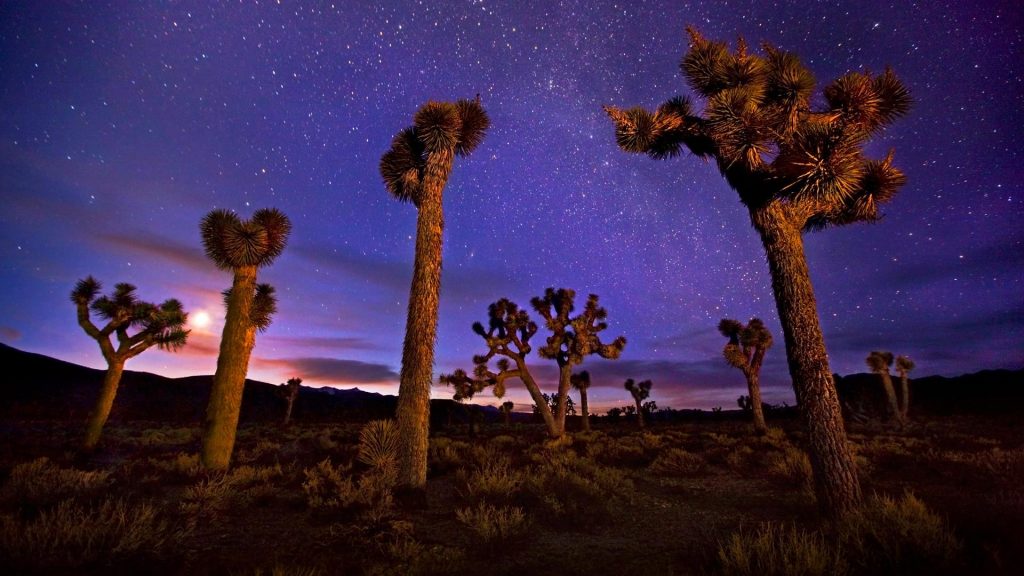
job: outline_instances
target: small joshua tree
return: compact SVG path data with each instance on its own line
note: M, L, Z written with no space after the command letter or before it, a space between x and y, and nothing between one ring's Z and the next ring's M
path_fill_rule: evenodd
M288 426L290 423L294 403L299 393L301 387L302 379L296 377L288 380L287 383L282 385L284 388L284 394L287 404L286 410L283 422L283 426Z
M564 427L568 394L571 387L571 376L573 368L581 363L587 355L596 354L605 359L618 359L626 343L625 337L620 336L605 345L598 334L607 328L607 311L598 305L598 295L589 295L582 313L573 317L575 291L568 289L547 288L543 297L536 297L531 300L532 307L543 317L546 326L551 333L544 346L537 350L541 357L555 360L559 368L558 404L554 416L559 435L564 434Z
M904 422L908 419L909 401L909 374L915 367L915 363L907 356L901 355L896 358L896 368L900 378L901 387L900 392L900 406L899 404L901 418Z
M908 90L890 69L876 75L865 72L850 72L825 87L820 107L811 103L816 80L796 55L764 43L762 56L752 52L741 38L734 51L689 27L690 45L679 66L692 90L706 102L699 114L687 97L675 96L653 112L640 108L604 108L615 124L616 142L623 150L665 160L679 155L685 149L698 157L714 160L720 173L745 205L765 249L797 401L805 424L818 504L825 515L837 519L860 504L862 495L853 455L847 441L838 396L833 384L802 240L803 231L877 220L881 205L891 200L905 181L905 175L893 165L893 152L879 161L865 158L864 148L871 138L909 111L911 100Z
M571 375L570 380L572 388L578 390L580 395L580 400L582 419L582 427L584 431L590 431L588 396L588 389L591 384L589 371L585 370Z
M515 407L514 402L510 401L505 401L500 405L499 410L502 414L505 426L508 427L511 425L511 416L513 412Z
M722 319L718 326L719 331L729 339L723 350L724 357L730 365L741 370L745 377L748 387L751 411L756 432L762 434L767 432L759 386L759 376L766 350L771 347L773 342L771 334L760 319L752 318L746 326L734 319Z
M169 299L158 305L138 300L135 293L136 287L127 283L118 283L111 295L97 297L101 289L100 282L90 276L78 281L70 296L77 309L78 323L89 336L96 340L108 365L98 400L89 417L82 446L83 451L94 451L111 411L126 361L140 354L154 345L164 350L177 351L185 345L189 331L184 329L188 317L177 299ZM96 327L90 316L90 309L106 322L102 328ZM117 347L111 341L111 336L117 336ZM129 330L135 330L135 334L129 334Z
M891 379L890 368L893 365L894 357L891 352L883 351L873 351L866 357L866 363L869 368L880 377L887 402L888 410L888 417L895 420L898 423L902 423L902 417L894 387Z
M277 209L262 209L256 211L250 220L241 220L235 213L225 210L212 210L199 224L206 255L221 269L233 271L233 286L224 293L227 310L218 359L204 428L201 458L203 466L211 470L226 470L232 454L247 369L257 330L265 329L274 310L273 288L265 284L257 286L257 269L271 263L283 252L291 227L290 219Z
M379 168L386 188L396 199L414 203L418 211L415 257L403 351L397 412L397 424L401 440L398 463L398 481L400 485L419 490L426 482L429 423L429 405L440 291L444 219L442 197L456 156L469 156L483 140L491 122L478 99L460 100L454 103L429 101L416 112L413 125L399 132L393 139L390 149L382 156Z
M639 427L644 429L645 425L644 418L643 401L648 398L653 384L651 380L645 380L638 383L631 378L625 381L624 388L631 393L635 403L635 411L637 415Z

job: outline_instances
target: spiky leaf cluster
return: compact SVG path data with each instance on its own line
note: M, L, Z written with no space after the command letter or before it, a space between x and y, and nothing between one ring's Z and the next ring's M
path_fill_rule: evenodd
M559 366L576 365L582 362L585 356L595 354L607 359L619 358L627 340L621 335L607 345L601 341L599 333L607 328L607 311L598 305L598 296L593 294L589 295L583 311L573 318L575 292L570 289L562 289L547 288L543 297L536 297L531 300L531 304L537 313L541 315L551 335L547 338L545 346L538 349L540 357L557 360Z
M885 351L872 351L865 359L866 364L872 372L880 374L889 372L889 368L893 365L894 360L894 356L891 352Z
M570 377L570 383L573 389L581 391L587 390L591 384L591 378L588 370L584 370L577 373L573 373Z
M915 363L908 356L901 355L896 358L895 363L897 370L901 376L907 374L915 368Z
M773 345L773 337L760 318L752 318L746 325L734 319L725 318L720 321L718 327L721 334L729 339L723 350L723 356L730 365L745 371L759 372L766 351Z
M888 202L905 182L904 174L892 165L892 154L882 161L864 158L862 149L870 137L908 112L912 103L908 90L890 69L878 75L860 71L845 75L824 88L826 107L814 111L810 104L816 80L796 55L765 44L761 54L750 53L742 38L733 52L722 42L710 41L690 27L690 46L679 67L690 88L706 101L702 115L695 114L690 105L675 97L652 113L640 108L604 108L615 124L617 144L626 152L645 153L657 159L676 156L684 145L697 156L713 156L727 181L739 192L741 200L753 208L771 201L785 202L808 230L878 219L878 205Z
M265 332L268 327L272 324L272 317L277 311L277 299L275 294L276 290L273 286L267 283L260 283L255 287L253 303L250 312L250 325L261 332ZM222 295L226 306L229 305L229 301L233 290L229 288L223 291Z
M639 403L649 397L653 384L651 380L647 380L636 382L631 378L624 381L624 389L630 392L634 399Z
M176 299L168 299L158 305L140 300L137 296L135 286L128 283L118 283L109 295L99 295L103 285L91 275L78 281L70 295L71 301L76 304L79 314L79 322L90 335L98 340L105 340L112 334L116 334L119 345L116 354L128 358L133 357L152 345L168 351L177 351L186 344L189 331L185 329L188 317L180 301ZM96 328L89 317L90 310L106 322L103 328ZM127 332L131 329L137 330L133 336Z
M213 210L204 217L200 224L201 235L206 254L220 269L232 269L250 266L267 266L282 253L291 230L291 222L285 214L274 208L257 210L249 220L242 220L233 212L222 209Z
M490 124L489 118L482 106L478 97L474 100L459 100L453 103L432 101L426 103L414 115L413 125L401 131L393 138L391 147L381 158L379 169L386 188L396 199L419 206L424 171L432 153L451 152L465 157L473 152L482 141Z

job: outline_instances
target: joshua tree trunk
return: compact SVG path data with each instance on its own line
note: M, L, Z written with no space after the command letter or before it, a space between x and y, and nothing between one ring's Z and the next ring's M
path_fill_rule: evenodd
M642 405L640 399L635 399L637 417L638 419L638 424L640 428L645 428L645 423L643 413Z
M751 209L751 220L761 237L769 264L774 294L786 344L787 358L796 396L808 435L810 460L814 471L816 494L820 509L827 517L838 518L859 505L862 499L856 465L847 442L838 396L832 381L826 349L818 318L815 299L802 244L801 225L789 220L783 206L776 201L765 206Z
M580 391L581 408L582 422L582 427L583 431L590 432L590 428L587 390L587 389L581 386Z
M551 437L556 438L562 436L562 432L557 425L553 415L546 400L532 376L526 368L525 363L517 358L516 362L519 369L521 379L530 394L532 399L543 419Z
M884 391L886 396L888 407L888 417L895 420L899 423L902 423L902 415L897 398L895 389L890 374L886 371L880 371L879 374L881 378Z
M416 489L424 487L426 482L429 424L430 395L440 292L443 232L443 189L451 170L454 154L452 149L431 153L427 159L419 208L413 277L411 286L406 331L404 342L397 411L397 425L400 438L398 460L398 484Z
M763 434L767 432L767 426L765 420L759 386L759 374L749 369L746 375L747 376L748 390L750 397L753 416L753 422L755 430L758 434Z
M251 312L254 299L257 271L256 266L246 266L235 269L233 284L230 293L216 370L212 386L210 403L207 410L201 457L203 466L209 470L226 470L229 465L236 434L249 358L254 345L256 328L252 325Z
M84 451L89 452L95 449L100 438L102 430L110 414L124 367L124 360L108 360L108 368L105 374L99 398L88 420L85 437L82 447Z
M899 411L900 419L903 423L908 419L909 403L909 381L907 376L904 373L900 378L900 400Z
M571 381L570 381L572 366L568 364L560 367L560 374L555 419L559 436L564 435L565 431L565 426L568 394L571 386Z
M283 426L289 426L290 422L293 406L295 399L295 395L290 395L287 399L287 406L286 411L283 422Z

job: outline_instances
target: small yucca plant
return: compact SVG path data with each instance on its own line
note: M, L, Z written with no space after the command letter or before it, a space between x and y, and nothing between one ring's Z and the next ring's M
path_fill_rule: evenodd
M399 442L398 429L393 420L373 420L366 424L360 433L358 460L376 470L380 471L393 469L397 462L397 458Z

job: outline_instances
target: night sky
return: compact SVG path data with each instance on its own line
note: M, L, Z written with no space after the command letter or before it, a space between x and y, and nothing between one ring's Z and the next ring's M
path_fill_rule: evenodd
M850 70L894 68L915 97L914 110L869 145L869 155L880 158L890 146L909 180L880 221L810 234L804 238L833 372L865 372L864 357L875 348L908 355L917 362L916 376L1024 367L1024 158L1019 143L1024 133L1024 16L1018 2L778 2L339 2L333 6L288 2L3 2L0 14L0 342L97 368L105 367L96 344L77 325L68 295L77 279L92 274L106 285L131 281L145 300L181 299L195 320L209 313L209 326L194 326L188 347L176 354L150 349L126 366L170 376L213 374L223 315L220 293L232 280L203 255L197 223L212 208L229 208L246 217L260 207L278 207L295 226L283 255L259 277L278 289L280 311L254 351L248 376L275 384L297 375L306 383L396 393L413 256L416 209L387 195L378 173L378 160L425 101L480 97L493 126L472 157L457 159L445 193L444 271L435 371L472 368L471 357L485 349L470 327L494 300L506 296L523 306L550 286L597 294L609 313L606 340L622 333L629 341L619 361L588 360L597 411L632 402L621 384L628 377L654 380L651 398L662 408L731 407L745 390L743 375L722 360L718 319L762 317L777 338L761 376L767 402L794 402L763 249L737 196L711 165L689 155L664 162L620 152L602 104L654 107L676 94L690 94L678 70L690 23L712 39L766 41L799 54L823 84ZM554 363L533 356L544 389L554 391ZM529 396L514 382L509 395L525 411Z

